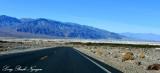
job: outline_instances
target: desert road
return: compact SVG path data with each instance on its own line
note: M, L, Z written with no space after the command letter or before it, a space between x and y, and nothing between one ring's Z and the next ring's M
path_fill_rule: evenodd
M49 48L41 50L26 52L21 53L11 54L0 56L0 73L122 73L122 72L114 68L103 63L88 56L78 51L71 47L56 47L54 48Z

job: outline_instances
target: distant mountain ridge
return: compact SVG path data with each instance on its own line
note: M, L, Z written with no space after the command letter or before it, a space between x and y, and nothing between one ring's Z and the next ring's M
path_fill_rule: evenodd
M15 27L19 25L17 24L23 23L21 21L16 18L3 15L1 16L0 17L0 27Z
M48 38L53 37L70 38L74 38L91 39L123 39L127 37L120 35L116 33L115 33L100 29L89 26L82 25L74 23L66 22L67 23L58 21L43 18L33 19L29 18L25 18L19 19L12 17L4 15L3 15L1 16L0 17L0 28L5 30L0 30L0 36L2 37L6 35L2 32L4 32L8 34L8 38L9 36L9 34L12 33L12 36L10 37L13 37L17 35L19 35L19 37L30 37L29 34L32 34L34 38L43 36L44 37L46 36ZM6 32L5 28L6 29L12 30L15 32Z
M155 34L151 33L132 33L126 32L128 33L119 33L122 35L132 38L141 40L152 41L160 41L160 35Z

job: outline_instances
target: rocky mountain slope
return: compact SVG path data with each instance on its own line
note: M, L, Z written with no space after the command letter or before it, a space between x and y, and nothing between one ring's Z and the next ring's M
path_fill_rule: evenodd
M31 34L33 35L31 36L36 38L38 34L38 37L44 36L43 37L47 36L47 38L51 37L68 38L75 38L92 39L121 39L125 38L125 37L116 33L111 32L104 30L103 30L89 26L82 25L74 23L69 23L57 21L43 18L34 19L28 18L16 19L18 18L10 17L5 15L1 15L3 16L0 16L0 28L4 30L0 30L1 32L0 34L2 38L6 34L8 34L12 33L12 36L10 37L13 37L17 35L19 35L19 37L32 37L28 35ZM13 31L15 32L8 32L9 30ZM4 33L2 32L5 32L5 34Z

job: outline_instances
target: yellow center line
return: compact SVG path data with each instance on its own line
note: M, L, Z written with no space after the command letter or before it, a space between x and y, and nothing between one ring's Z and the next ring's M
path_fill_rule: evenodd
M42 60L49 58L48 57L48 56L44 56L39 59Z

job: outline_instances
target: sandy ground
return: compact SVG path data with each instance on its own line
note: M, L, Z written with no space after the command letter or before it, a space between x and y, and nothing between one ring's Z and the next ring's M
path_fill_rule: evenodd
M46 44L42 43L44 44L33 42L17 42L13 41L15 42L0 42L0 55L2 55L14 53L23 52L37 50L48 48L53 47L57 46L53 44L54 45L48 44Z
M116 68L125 73L160 73L160 70L156 71L157 70L148 70L146 69L148 65L154 64L156 63L160 64L160 49L152 48L153 49L149 48L143 49L142 48L138 49L126 48L122 49L121 47L121 49L115 48L105 48L101 49L100 47L95 48L89 47L89 49L86 48L88 47L82 48L84 47L78 48L74 47L78 50L90 56L107 64L111 66ZM133 54L134 60L130 60L123 62L122 61L122 57L124 53L126 53L127 52L132 52ZM100 49L104 51L103 53L99 53L95 52L99 49ZM137 56L141 54L142 54L146 57L144 58L140 58Z

